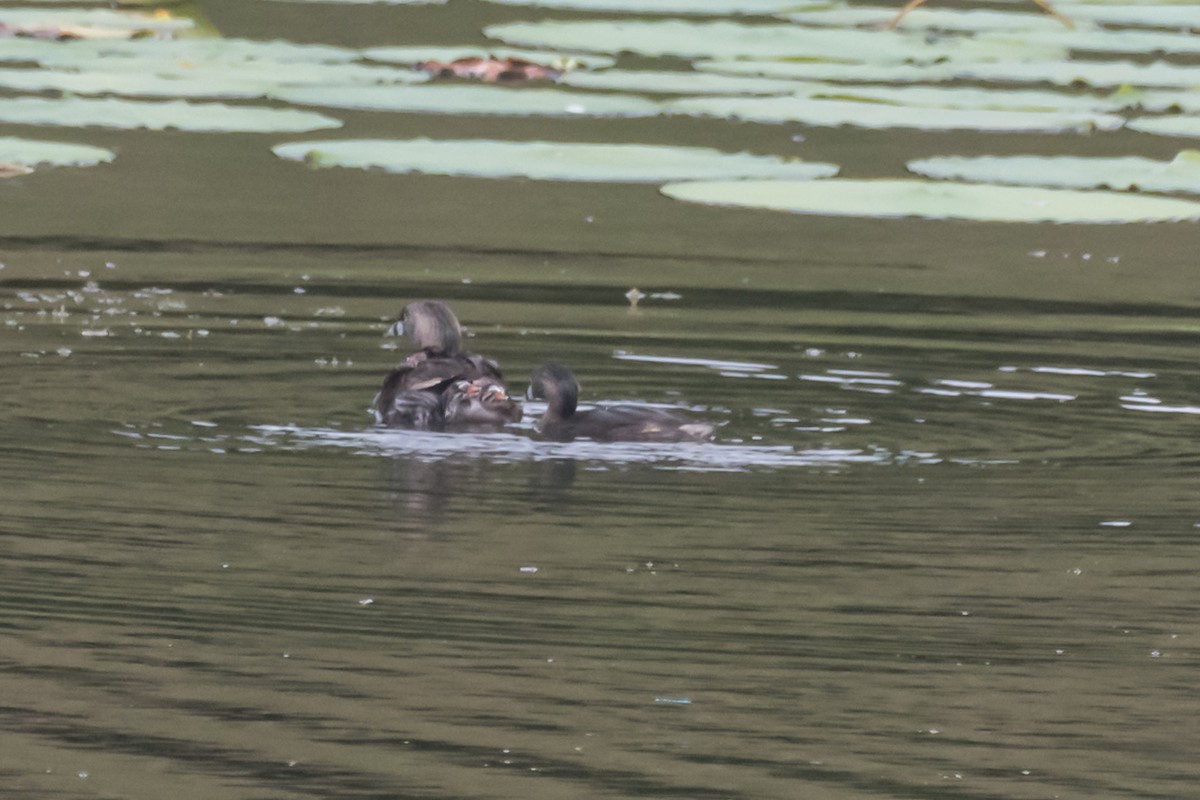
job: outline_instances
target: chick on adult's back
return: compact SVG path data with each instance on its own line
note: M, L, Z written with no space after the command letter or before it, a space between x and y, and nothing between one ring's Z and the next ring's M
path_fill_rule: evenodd
M442 408L447 424L475 427L484 426L495 426L520 421L522 414L520 401L509 396L503 384L490 378L484 377L469 381L464 379L454 381L444 390Z
M539 366L533 373L530 389L531 396L546 400L547 408L538 425L541 434L551 439L567 441L577 438L588 438L599 441L695 442L711 440L715 427L712 423L694 420L671 410L638 406L604 406L582 411L577 410L580 384L570 369L557 363Z
M408 335L418 348L387 375L372 404L372 412L377 422L388 426L426 429L459 422L478 424L484 421L478 414L470 419L460 419L462 402L447 402L461 397L448 391L458 382L484 382L506 398L502 375L496 362L481 355L462 351L462 331L458 319L444 301L424 300L408 304L389 332L393 335ZM507 418L497 415L488 421L501 425Z

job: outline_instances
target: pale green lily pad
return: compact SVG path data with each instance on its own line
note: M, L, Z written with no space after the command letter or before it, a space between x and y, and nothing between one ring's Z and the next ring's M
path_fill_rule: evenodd
M683 71L639 71L612 70L596 72L584 71L566 73L558 83L578 88L625 91L641 93L700 95L734 94L739 95L774 95L794 93L799 85L793 81L766 78L735 76Z
M897 64L843 64L817 61L721 60L702 60L693 64L696 69L718 73L795 79L906 83L913 82L938 82L962 79L1010 83L1049 83L1066 86L1082 84L1100 88L1112 88L1124 86L1181 88L1186 89L1200 85L1200 68L1163 62L1143 64L1121 61L1090 62L1059 60L1043 61L947 62L925 65Z
M903 18L899 28L906 30L927 30L931 29L974 33L986 31L1052 31L1064 29L1061 23L1029 3L1029 10L1005 11L977 9L963 10L925 5L917 8ZM897 15L902 4L891 6L868 6L836 4L785 14L787 18L804 25L839 27L886 25Z
M1200 150L1181 151L1171 162L1135 157L1110 158L1025 156L943 157L911 161L906 165L910 171L927 177L1013 185L1082 188L1135 189L1152 192L1184 192L1200 194Z
M155 130L170 128L189 131L298 132L340 127L340 121L315 113L296 110L227 105L219 103L192 103L184 101L154 102L106 99L16 97L0 99L0 122L22 124L74 127L94 126L125 129L145 128Z
M1162 6L1172 6L1187 7L1195 4L1195 0L1073 0L1076 4L1083 5L1108 6L1120 7L1121 6L1143 6L1147 7Z
M1145 111L1158 112L1200 112L1200 90L1184 91L1147 91L1125 88L1113 96L1119 97L1131 108L1135 107Z
M905 86L795 82L795 94L820 99L861 101L894 105L932 108L1012 110L1018 111L1103 113L1116 111L1133 105L1138 101L1122 92L1102 97L1087 94L1067 94L1061 91L996 89L936 86Z
M1200 137L1200 115L1180 115L1165 117L1145 117L1127 123L1127 127L1137 131L1159 135L1179 137Z
M549 66L570 64L582 69L600 69L610 67L616 62L612 57L594 54L537 51L502 47L482 48L474 45L429 47L407 46L378 47L366 49L363 53L364 57L380 62L411 65L426 61L450 62L462 58L517 58Z
M111 31L172 33L182 31L192 27L195 23L189 18L164 16L160 17L140 11L125 11L113 9L74 9L11 7L0 6L0 24L25 29L72 29L76 28Z
M706 59L693 62L694 69L718 74L755 76L779 79L889 83L907 83L948 81L954 78L954 66L948 63L920 65L904 64L867 64L826 61L710 60Z
M196 38L192 39L149 39L102 41L87 40L64 43L31 39L6 39L0 51L0 62L13 64L31 62L44 66L83 70L96 68L102 64L105 71L133 70L168 74L224 66L237 66L252 69L255 64L266 64L268 69L275 69L275 64L352 62L363 56L358 50L324 45L303 45L280 41L264 41Z
M783 211L806 214L867 217L904 217L1005 222L1105 223L1200 220L1200 203L1111 192L1017 187L916 180L833 180L817 181L729 181L676 183L663 186L662 193L675 199L711 205Z
M750 98L701 97L678 100L667 104L666 111L673 113L728 118L767 123L800 122L808 125L828 127L845 125L866 128L909 128L927 130L959 130L1027 132L1054 132L1108 130L1120 128L1124 120L1118 116L1084 112L1068 112L935 108L915 106L899 106L876 102L860 102L791 97Z
M491 26L484 30L487 36L520 46L604 52L631 52L646 56L690 58L794 58L868 61L876 63L932 63L943 59L973 61L1027 58L1063 58L1067 50L1053 46L1034 46L1015 41L980 42L961 37L929 41L922 34L877 30L807 28L793 24L771 25L746 25L725 21L699 22L676 20L563 21L551 20L538 23L514 23Z
M743 153L731 154L708 148L618 144L561 143L534 141L446 140L417 139L413 140L352 140L295 142L276 146L273 150L281 158L303 161L322 167L378 168L390 172L497 178L523 177L538 180L651 183L698 178L733 178L774 177L804 180L828 177L837 173L838 166Z
M1056 8L1075 23L1075 29L1068 29L1059 21L1028 3L1021 11L965 10L923 6L905 15L899 27L904 30L940 30L1005 37L1019 31L1023 41L1097 52L1124 53L1194 53L1200 50L1200 44L1193 35L1175 32L1115 31L1098 27L1095 22L1111 22L1134 25L1183 28L1200 26L1200 8L1143 6L1111 7L1054 4ZM818 26L884 26L897 15L897 6L863 6L835 5L786 14L788 18L800 24Z
M106 65L102 60L97 68L85 71L12 69L0 69L0 87L29 92L50 90L83 95L111 94L140 97L213 98L261 98L284 86L311 85L331 86L360 84L373 85L415 84L428 81L428 76L416 71L342 63L323 64L319 63L252 62L244 65L203 68L168 65L157 71L126 69L111 72L104 69Z
M80 41L67 44L26 39L5 40L0 52L0 61L11 63L33 62L49 69L0 69L0 86L23 91L53 90L79 94L115 94L144 97L171 97L262 98L279 87L303 85L387 85L424 83L429 76L414 70L360 63L361 53L347 48L242 40L209 39L114 41Z
M220 64L183 66L176 64L156 72L158 76L182 81L187 80L198 84L209 83L226 91L236 90L236 80L258 83L263 86L340 85L372 85L379 86L420 84L428 81L428 76L416 70L338 61L324 62L295 62L264 60L253 60L244 63L224 65ZM102 68L108 66L102 62Z
M1200 67L1179 65L1160 61L1144 64L1125 61L1062 61L1064 62L987 63L958 65L953 71L954 77L988 81L1025 82L1048 82L1060 85L1084 84L1095 87L1117 87L1127 85L1142 87L1169 87L1188 88L1200 85Z
M1058 30L1030 31L1020 33L1022 41L1050 46L1061 46L1073 51L1081 51L1110 54L1135 55L1147 55L1160 53L1185 55L1200 53L1200 37L1186 33L1137 30L1076 29L1070 30L1059 24ZM981 35L980 40L1010 41L1013 32ZM1200 5L1193 11L1200 26Z
M798 0L486 0L493 3L514 6L526 6L596 12L625 12L641 14L670 15L705 15L716 16L745 15L769 15L795 8L803 3Z
M1187 0L1176 4L1115 4L1067 3L1055 4L1056 9L1074 21L1089 21L1109 24L1180 29L1190 27L1194 28L1200 25L1197 21L1199 12L1193 0Z
M522 116L637 117L655 116L661 112L660 105L649 100L625 95L606 95L538 88L449 84L434 83L422 86L404 87L301 87L277 91L272 95L289 103L364 110L418 112L437 114L465 114Z
M43 165L87 167L112 161L116 156L111 150L87 145L26 139L14 137L0 137L0 164L17 164L26 167L35 167Z

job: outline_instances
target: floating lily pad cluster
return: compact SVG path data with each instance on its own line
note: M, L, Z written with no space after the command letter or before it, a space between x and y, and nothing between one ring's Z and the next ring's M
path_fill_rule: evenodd
M921 178L856 181L834 178L838 168L799 146L774 155L720 152L706 148L572 142L347 138L277 144L276 155L318 166L480 177L667 184L664 195L688 202L811 213L1093 223L1200 218L1200 202L1135 196L1131 192L1199 193L1191 154L1166 162L1135 158L1086 158L1078 152L1091 136L1200 137L1200 6L1194 2L1078 3L1059 7L1076 25L1071 30L1031 6L1011 10L917 9L894 31L886 29L897 8L789 0L487 0L520 11L527 19L484 29L494 47L401 46L364 49L219 38L202 21L96 3L66 3L51 9L0 5L0 123L78 128L92 126L199 131L304 132L341 127L350 113L573 118L693 117L698 125L757 124L802 129L814 127L1055 135L1063 154L1040 159L927 158L906 167ZM536 65L525 71L429 69L469 59ZM396 5L397 19L428 0L376 0Z
M575 86L648 92L663 99L664 113L782 125L1022 133L1029 132L1098 135L1124 128L1162 136L1183 137L1197 135L1200 73L1194 57L1200 47L1200 6L1191 3L1137 6L1073 5L1065 10L1076 19L1073 31L1050 17L1019 11L920 9L906 18L899 32L885 29L896 8L836 4L766 11L791 23L715 19L649 18L545 20L492 26L486 33L514 46L629 51L641 57L689 60L693 68L674 77L614 70L565 78ZM930 178L971 182L952 185L905 180L795 182L787 180L669 184L663 193L678 199L715 205L768 208L803 213L1042 221L1092 222L1198 218L1200 206L1191 200L1158 200L1108 192L1016 191L999 183L1044 187L1069 186L1200 194L1200 186L1179 174L1189 157L1181 155L1172 169L1147 159L1069 158L1078 146L1065 145L1062 159L1046 159L1018 171L990 161L990 169L943 169L915 163L909 168ZM747 83L705 88L696 75L744 79ZM604 0L607 12L623 4Z

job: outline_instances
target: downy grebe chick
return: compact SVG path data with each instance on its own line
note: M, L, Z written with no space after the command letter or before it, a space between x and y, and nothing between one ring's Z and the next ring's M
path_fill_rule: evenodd
M565 366L547 363L534 370L530 387L530 396L547 401L547 408L538 425L540 432L547 438L566 441L581 437L605 442L616 441L665 442L706 441L712 438L715 426L710 423L691 419L673 411L639 406L611 406L582 411L576 411L580 386L573 373Z
M519 421L522 414L520 402L509 396L503 384L486 377L469 381L464 379L452 382L443 393L442 412L446 426L497 426Z
M372 412L377 423L394 427L435 428L445 421L445 392L454 381L486 379L494 383L503 391L502 375L496 362L481 355L461 351L462 333L458 319L443 301L424 300L407 304L399 320L388 330L391 335L408 335L419 349L409 356L387 375L372 404Z

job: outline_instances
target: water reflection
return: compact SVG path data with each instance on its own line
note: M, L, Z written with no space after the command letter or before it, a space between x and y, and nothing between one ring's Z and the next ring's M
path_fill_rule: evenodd
M570 508L572 501L571 489L577 477L578 461L570 458L549 458L535 461L527 471L524 486L512 486L509 475L496 473L496 463L489 458L463 454L433 458L406 453L389 457L386 463L386 483L396 522L409 534L436 535L452 514L473 514L481 495L510 493L536 511L546 513L560 512ZM489 520L484 516L479 518L482 525L502 524L500 519Z

